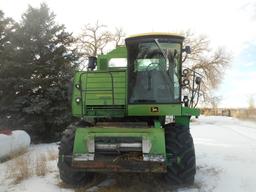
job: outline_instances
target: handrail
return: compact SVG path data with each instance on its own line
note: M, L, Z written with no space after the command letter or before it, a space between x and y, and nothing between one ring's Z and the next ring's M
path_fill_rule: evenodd
M112 89L105 89L101 90L103 89L96 90L98 89L93 90L89 90L87 87L88 79L89 78L88 75L89 74L87 70L86 72L82 72L79 77L80 91L81 100L82 106L81 106L82 108L82 116L84 116L84 110L86 106L86 92L84 95L84 102L83 99L83 92L96 91L111 91L112 97L112 105L114 105L114 80L113 76L112 71L98 71L95 73L109 73L111 80L111 85ZM83 87L82 84L82 76L85 75L86 75L86 80L85 89L81 88ZM83 106L84 104L85 106L84 108Z

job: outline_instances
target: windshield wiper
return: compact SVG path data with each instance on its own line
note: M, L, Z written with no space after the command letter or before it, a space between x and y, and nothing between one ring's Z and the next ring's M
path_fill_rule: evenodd
M159 39L154 39L155 42L157 46L163 55L166 61L166 66L170 65L169 64L169 61L167 56L161 46L158 40Z

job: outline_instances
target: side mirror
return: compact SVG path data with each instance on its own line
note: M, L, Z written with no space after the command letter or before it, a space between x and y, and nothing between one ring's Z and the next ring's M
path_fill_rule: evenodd
M87 68L92 70L95 69L95 68L97 64L97 57L93 56L89 56L88 59L88 67Z
M201 84L201 79L202 81L201 77L196 77L195 80L195 82L197 85Z
M189 46L184 46L186 47L182 49L182 51L188 53L186 54L191 54L191 47Z

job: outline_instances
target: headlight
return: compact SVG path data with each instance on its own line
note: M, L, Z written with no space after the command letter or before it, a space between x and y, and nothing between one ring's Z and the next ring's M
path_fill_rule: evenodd
M77 98L75 99L76 103L80 103L81 99L79 98Z
M75 84L75 87L78 89L80 89L80 84Z

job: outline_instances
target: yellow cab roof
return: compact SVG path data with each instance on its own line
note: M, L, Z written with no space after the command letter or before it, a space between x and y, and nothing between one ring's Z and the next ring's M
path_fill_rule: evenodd
M185 37L177 33L161 32L147 32L149 33L144 33L132 35L127 37L128 38L133 38L147 36L174 36L182 38L183 38Z

